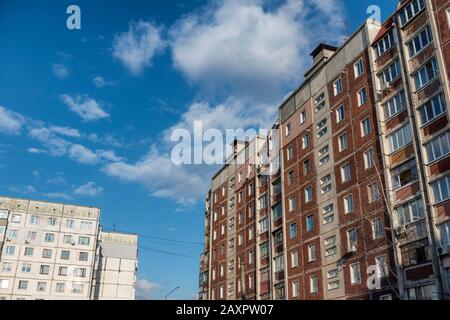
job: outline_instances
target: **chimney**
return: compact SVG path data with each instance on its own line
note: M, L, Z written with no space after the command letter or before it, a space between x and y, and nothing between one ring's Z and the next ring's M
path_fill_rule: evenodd
M311 54L313 58L313 62L314 66L320 63L325 62L338 50L338 48L334 46L322 43L321 42L314 50Z

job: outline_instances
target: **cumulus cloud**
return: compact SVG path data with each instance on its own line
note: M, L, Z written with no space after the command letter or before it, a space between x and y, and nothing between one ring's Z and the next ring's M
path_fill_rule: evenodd
M151 66L154 55L161 51L165 45L161 35L161 31L156 26L149 22L141 21L130 23L128 31L115 35L113 43L113 57L117 58L132 74L137 75L141 74L145 67Z
M250 96L259 100L274 102L273 98L279 97L286 85L291 86L301 80L303 71L310 65L309 53L318 41L325 39L332 41L338 39L343 26L339 19L333 17L340 16L340 1L310 0L288 0L277 8L267 9L266 1L258 0L231 0L215 2L204 10L188 15L177 23L170 31L172 42L172 55L175 67L182 71L190 81L201 84L216 92L220 91L239 96Z
M117 82L113 81L108 81L103 78L104 77L99 76L95 76L92 80L94 84L97 88L102 88L108 86L113 86L117 85Z
M37 148L31 147L33 148L28 148L28 153L33 154L43 154L47 153L47 151L43 149Z
M62 192L51 192L47 193L44 193L44 196L50 199L55 199L65 201L69 201L73 199L69 194Z
M109 117L110 115L104 110L102 105L98 102L87 95L79 95L73 96L66 94L60 96L61 101L67 105L71 111L77 114L85 121L93 121Z
M153 283L148 280L144 278L145 279L138 279L136 282L136 299L139 300L149 300L154 299L154 296L155 292L160 291L162 288L159 284Z
M208 183L208 176L213 172L212 168L206 172L202 166L181 166L176 165L172 162L169 154L161 153L153 147L150 152L140 160L134 163L130 163L122 161L106 164L103 170L110 176L114 177L127 182L137 182L147 187L153 196L172 199L184 204L192 203L198 200L199 195L207 189Z
M11 135L15 135L19 134L23 124L24 124L25 120L25 118L21 115L4 107L0 106L0 132L6 134Z
M90 181L85 184L81 185L76 188L75 187L74 193L79 196L90 197L95 197L99 195L103 192L103 188L102 187L96 186L95 182Z
M67 78L70 74L70 70L63 64L59 63L53 63L52 65L52 69L53 73L58 79L63 80Z

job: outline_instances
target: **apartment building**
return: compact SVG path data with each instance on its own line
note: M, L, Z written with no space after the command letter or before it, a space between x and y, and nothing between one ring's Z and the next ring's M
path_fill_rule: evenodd
M312 52L313 66L306 72L304 82L279 107L277 138L280 168L261 178L256 175L256 199L257 225L251 219L245 228L256 227L256 242L246 242L242 252L252 252L256 247L256 292L250 291L248 295L229 295L226 285L220 298L276 299L449 299L450 237L450 140L447 106L450 102L449 83L450 0L409 0L400 1L395 12L382 24L369 20L362 26L339 48L322 43ZM204 299L218 299L216 295L205 294ZM229 197L241 192L240 186ZM209 252L205 249L204 258L208 260ZM206 281L203 288L211 288ZM209 273L206 267L204 277Z
M133 241L122 250L112 247L111 240L113 234L103 233L99 225L100 209L96 208L5 197L0 197L0 299L16 300L35 299L45 299L84 300L105 298L112 299L117 298L134 299L135 276L137 259L136 236L115 234L115 238L133 237ZM126 286L125 290L117 290L116 296L108 293L94 295L93 280L105 277L116 286ZM109 277L109 269L94 268L104 255L106 259L119 260L117 272L121 273L116 277ZM105 265L117 265L115 260Z

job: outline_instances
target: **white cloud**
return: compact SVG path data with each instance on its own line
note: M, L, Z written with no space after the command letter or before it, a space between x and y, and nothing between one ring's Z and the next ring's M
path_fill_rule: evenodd
M330 42L339 38L343 23L337 17L341 15L340 1L307 0L288 0L275 9L267 9L267 1L257 0L230 0L228 1L217 1L202 11L191 14L180 20L170 32L172 39L172 54L175 67L182 71L188 79L210 89L235 95L256 98L260 101L273 102L273 98L277 99L286 87L299 82L306 67L312 64L309 53L318 42L326 39Z
M113 56L121 61L124 66L128 68L131 73L135 75L141 74L145 67L151 66L154 55L162 50L165 45L162 39L160 30L150 22L140 21L136 22L130 22L128 31L115 35L113 43Z
M61 192L52 192L48 193L45 193L44 196L51 199L57 199L61 200L66 201L72 200L72 196L68 195L67 193Z
M0 132L3 133L10 135L15 135L19 134L23 124L25 123L25 118L21 115L4 107L0 106Z
M139 300L149 300L154 299L154 293L161 290L162 288L159 284L153 283L148 280L144 278L145 279L138 279L136 282L136 299Z
M91 181L83 185L78 186L74 191L75 194L80 196L91 197L95 197L102 193L103 192L103 188L98 186L96 186L95 182Z
M80 96L80 95L73 96L65 94L60 96L61 101L65 103L69 108L69 109L77 114L85 121L93 121L109 117L110 115L104 110L102 105L98 102L87 95Z
M28 153L33 154L43 154L47 153L47 151L43 149L37 148L31 147L33 148L28 148Z
M108 86L113 86L117 85L117 82L113 81L106 81L103 77L99 76L95 76L92 81L93 81L94 85L98 88L102 88Z
M54 74L58 79L63 80L67 78L70 74L70 70L64 65L59 63L53 63L52 66L52 70Z
M192 203L198 200L200 195L207 190L208 184L208 176L214 171L208 170L207 172L203 166L179 166L174 164L171 160L169 154L160 154L154 147L143 159L135 163L129 163L122 161L111 163L106 165L103 170L110 176L117 178L123 181L139 183L147 187L153 196L172 199L184 204Z
M71 145L68 151L70 158L80 163L87 164L96 164L99 160L99 158L97 154L91 150L79 144L75 144Z
M34 187L30 185L26 185L24 186L10 186L9 189L10 190L17 193L23 194L27 194L27 195L35 193L36 191L35 187Z

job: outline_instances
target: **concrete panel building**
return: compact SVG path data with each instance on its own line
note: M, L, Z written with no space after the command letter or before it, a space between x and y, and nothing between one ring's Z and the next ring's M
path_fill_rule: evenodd
M240 252L248 253L256 248L256 292L250 291L248 295L228 295L227 287L221 296L206 294L200 298L293 299L446 299L450 296L450 140L448 106L450 102L449 70L450 0L406 0L399 1L396 11L383 23L369 20L339 47L321 44L312 52L312 66L305 74L305 80L279 107L277 151L281 167L263 180L256 179L256 198L261 199L267 191L266 208L257 205L257 224L256 242L245 242ZM203 293L212 287L203 281ZM203 260L208 260L209 252L205 250ZM203 274L204 280L209 276L207 267ZM238 211L229 219L238 218Z
M83 300L107 298L134 299L134 292L137 255L137 236L105 233L101 232L99 224L100 209L96 208L31 200L0 197L0 299L68 299ZM117 286L116 290L104 290L94 295L93 281L100 281L101 284ZM93 267L108 258L118 265L102 269Z

